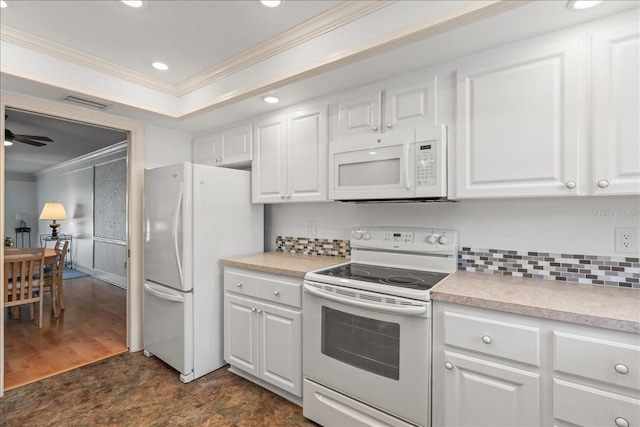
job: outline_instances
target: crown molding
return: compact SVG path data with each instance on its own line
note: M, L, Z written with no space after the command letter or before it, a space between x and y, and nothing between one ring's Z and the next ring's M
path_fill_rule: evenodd
M4 41L72 63L143 86L155 90L171 95L176 96L176 86L172 84L129 69L85 53L16 29L5 25L0 25L0 40Z
M127 147L127 140L101 149L55 165L37 172L35 176L41 176L59 170L65 169L74 166L80 166L84 163L91 162L95 162L100 159L115 154L122 153L126 159ZM113 160L119 160L118 158Z
M398 0L378 1L347 1L317 16L236 55L176 85L177 95L182 96L248 67L343 26L371 13L395 3Z
M392 50L477 21L510 10L528 3L533 0L476 0L422 20L410 25L347 49L317 61L311 62L297 69L257 83L236 91L232 91L185 111L180 112L179 119L185 119L235 103L288 85Z
M155 90L178 97L191 92L282 52L351 22L391 4L398 0L387 0L383 1L367 1L345 2L313 18L263 42L186 80L175 85L65 46L5 25L0 25L0 40L4 41L69 62Z

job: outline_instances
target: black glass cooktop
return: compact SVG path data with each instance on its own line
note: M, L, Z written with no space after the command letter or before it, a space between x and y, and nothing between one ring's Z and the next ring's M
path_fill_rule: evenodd
M346 279L356 280L419 290L426 290L432 287L447 276L449 274L417 270L353 263L349 263L344 265L316 272L318 274Z

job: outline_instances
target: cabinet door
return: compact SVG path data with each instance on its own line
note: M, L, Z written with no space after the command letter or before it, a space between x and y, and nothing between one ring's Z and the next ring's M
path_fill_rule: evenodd
M252 203L280 203L285 201L286 175L286 119L284 115L267 118L254 124L254 158L252 164Z
M258 366L258 316L257 311L258 303L253 300L242 298L227 293L225 294L224 317L224 357L227 362L255 376L259 375Z
M219 165L226 165L246 162L251 161L252 155L252 129L251 124L241 126L232 128L221 131L219 135L218 150L218 156L220 159Z
M429 82L416 86L385 90L385 121L384 128L388 131L397 128L403 128L424 126L437 124L436 107L435 101L437 98L435 93L437 89L437 77L433 77Z
M445 370L443 385L444 392L442 398L445 426L479 426L493 427L540 426L540 379L538 374L517 369L471 357L445 351L443 360L446 366L440 365L433 368Z
M284 390L297 396L302 396L302 371L301 367L302 351L301 326L301 312L278 307L270 304L261 303L260 344L260 378Z
M594 170L592 188L595 195L628 194L640 194L640 125L638 119L640 115L640 83L638 78L640 71L640 31L636 23L626 26L598 33L594 37L593 49L594 67L593 87L594 117Z
M357 135L365 133L376 133L380 131L381 113L381 92L348 98L338 101L338 137Z
M217 132L212 134L202 136L194 139L193 144L193 163L212 165L218 165L217 161L218 157L217 148L219 136Z
M287 116L287 181L285 199L289 201L301 201L306 202L327 200L327 105L296 112Z
M540 46L529 43L515 45L470 57L462 61L458 71L458 104L456 147L456 185L458 198L577 195L578 154L577 75L577 41L570 40L565 42Z

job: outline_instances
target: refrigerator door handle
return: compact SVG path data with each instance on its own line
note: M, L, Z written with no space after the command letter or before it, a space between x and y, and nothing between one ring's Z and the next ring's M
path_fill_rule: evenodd
M180 187L179 195L174 217L173 224L173 229L174 247L178 270L180 281L182 287L184 287L182 270L181 259L179 251L178 232L178 223L181 211L183 199L184 191L184 184L182 183Z
M184 296L177 294L173 294L162 292L157 289L148 283L144 283L144 287L146 291L155 296L164 300L166 300L183 303L184 301Z

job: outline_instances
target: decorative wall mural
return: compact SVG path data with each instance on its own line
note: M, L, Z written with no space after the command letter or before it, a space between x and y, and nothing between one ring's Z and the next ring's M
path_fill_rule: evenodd
M94 213L94 236L96 237L126 241L126 184L127 180L126 159L122 159L104 164L95 166Z

